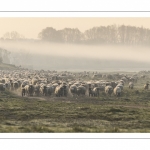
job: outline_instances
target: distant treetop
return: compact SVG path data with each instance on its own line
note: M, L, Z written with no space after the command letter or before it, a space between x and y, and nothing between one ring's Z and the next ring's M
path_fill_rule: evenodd
M25 37L17 32L15 31L11 31L13 32L8 32L4 34L2 38L5 39L16 40L21 39L25 39Z
M94 27L88 30L86 30L83 34L80 30L76 28L65 28L62 30L57 30L52 27L48 27L44 29L38 34L38 38L45 41L54 42L71 43L75 43L94 44L116 44L135 45L150 45L150 29L148 29L141 27L130 26L120 25L121 26L114 25L110 25L108 26L104 26Z

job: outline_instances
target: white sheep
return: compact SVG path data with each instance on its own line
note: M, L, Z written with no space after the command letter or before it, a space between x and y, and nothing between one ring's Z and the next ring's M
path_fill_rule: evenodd
M129 82L129 88L132 89L133 89L134 85L133 82Z
M114 95L119 96L120 96L122 91L120 87L118 86L114 88Z

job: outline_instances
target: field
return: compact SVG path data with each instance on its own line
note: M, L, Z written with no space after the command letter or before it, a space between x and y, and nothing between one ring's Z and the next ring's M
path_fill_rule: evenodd
M123 95L121 97L107 96L103 91L98 98L92 98L87 96L83 97L60 97L62 98L54 97L22 97L18 94L8 91L0 93L0 132L17 133L17 132L26 133L34 132L39 133L47 133L51 132L64 133L70 133L81 132L90 133L88 132L97 133L106 132L110 133L117 132L124 132L128 133L135 132L141 132L145 133L150 132L150 90L144 90L142 85L146 82L144 80L137 83L134 90L129 90L125 84Z
M0 63L0 70L16 70L18 68L14 65L2 63Z

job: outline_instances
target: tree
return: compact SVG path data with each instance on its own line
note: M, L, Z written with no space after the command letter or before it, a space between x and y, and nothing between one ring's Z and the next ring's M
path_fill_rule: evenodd
M15 40L22 39L26 38L24 36L15 31L13 31L9 33L10 32L8 32L3 35L3 39L10 39Z
M119 26L118 29L118 33L119 37L118 35L119 41L119 43L124 44L125 44L125 40L126 32L126 26L122 25L123 26Z
M42 33L41 31L38 35L38 39L39 38L42 40L54 42L63 40L61 39L61 35L59 31L58 33L54 28L50 27L48 27L44 29L43 28Z
M81 31L80 33L79 29L75 28L75 29L70 28L66 28L64 29L59 31L61 35L63 41L65 42L74 43L82 41L81 40Z
M10 62L10 52L5 49L0 48L0 63L5 63L9 64Z
M93 43L100 44L116 44L137 45L141 44L150 45L150 29L146 29L142 27L128 26L123 25L119 26L113 25L107 25L109 26L104 26L94 27L87 30L83 33L78 30L80 29L74 28L66 28L62 30L57 30L51 27L48 27L42 30L38 35L40 39L53 42L57 42L74 43L82 43L95 44Z

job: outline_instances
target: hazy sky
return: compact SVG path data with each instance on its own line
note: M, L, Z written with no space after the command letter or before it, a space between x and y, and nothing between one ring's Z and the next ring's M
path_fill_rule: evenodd
M27 38L37 38L39 32L43 31L41 30L47 27L52 27L56 29L57 30L62 29L67 27L70 28L77 28L82 32L83 32L88 29L97 26L101 26L101 25L105 26L114 24L119 25L123 25L121 24L135 26L140 27L142 26L150 29L150 18L124 18L114 18L116 17L108 18L80 18L60 18L56 17L46 18L22 18L16 18L10 17L12 18L0 18L0 37L1 37L7 32L16 31L21 34L25 36Z

